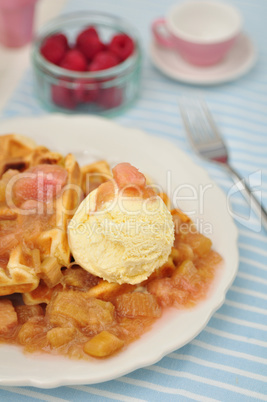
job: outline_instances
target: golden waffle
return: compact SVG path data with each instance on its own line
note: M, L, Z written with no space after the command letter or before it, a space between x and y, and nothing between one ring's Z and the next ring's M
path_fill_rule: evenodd
M101 184L110 179L112 176L109 164L104 160L101 160L82 167L81 169L82 175L82 189L85 195L87 195Z
M7 170L11 169L15 169L19 171L23 171L28 168L35 165L44 163L54 164L58 164L62 161L62 156L58 153L49 151L46 147L41 146L37 146L35 142L31 139L21 135L13 134L9 134L0 136L0 179Z
M39 245L41 252L42 258L47 258L52 255L55 256L62 266L66 266L69 264L70 252L66 235L67 224L72 215L63 214L62 207L62 200L58 199L57 218L57 222L56 227L41 234L39 238ZM81 195L86 195L111 177L112 177L110 167L106 161L100 161L84 166L80 169L72 154L69 154L65 160L65 168L72 173L69 176L69 182L82 187ZM44 284L39 287L32 292L28 290L23 296L24 303L31 305L33 304L48 303L48 293L44 291ZM63 198L64 209L70 210L76 208L80 201L78 192L70 189L69 192L63 195L64 199ZM46 283L49 283L49 279L46 279ZM58 282L54 282L54 284L60 283L58 279Z
M67 236L67 226L69 221L75 212L81 200L82 195L81 186L81 174L79 166L72 154L70 154L65 158L63 166L68 171L68 177L66 189L56 202L56 222L53 228L40 234L38 241L38 246L39 244L42 259L50 256L55 257L62 266L67 266L70 262L70 251Z
M15 292L20 293L28 292L34 289L38 286L39 280L37 274L39 269L40 261L40 255L39 250L28 250L26 254L21 245L19 245L11 251L8 263L5 269L0 267L0 296L15 293ZM38 253L39 255L39 262L38 259Z
M26 137L20 135L12 134L0 136L0 147L1 151L0 158L0 177L2 177L3 173L9 169L25 170L28 166L27 160L30 156L36 147L36 145L34 141Z
M6 183L12 175L32 166L45 163L61 165L68 173L67 182L58 198L54 201L53 226L40 232L35 241L33 247L29 248L22 244L11 246L16 234L16 232L2 239L10 242L9 255L0 258L0 296L17 292L21 293L30 292L38 286L40 279L44 280L49 287L55 286L61 279L61 267L69 265L70 261L70 251L67 236L67 227L69 219L71 219L83 196L81 188L82 176L79 166L73 155L69 154L64 159L60 154L49 151L46 147L38 147L31 141L24 137L15 135L0 136L1 156L0 162L3 178L0 182L0 229L1 235L9 227L16 223L19 218L16 210L9 209L3 202L3 196ZM11 166L15 170L7 170ZM35 227L39 225L37 219Z

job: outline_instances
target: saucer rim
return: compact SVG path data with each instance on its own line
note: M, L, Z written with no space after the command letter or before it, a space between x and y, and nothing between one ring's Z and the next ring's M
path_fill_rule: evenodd
M166 76L176 81L183 83L195 85L207 86L211 86L217 84L221 84L233 81L241 77L251 70L255 64L257 60L258 54L255 46L252 40L246 33L242 32L241 35L249 44L250 51L246 54L248 55L246 60L234 70L219 78L199 77L199 72L206 67L200 67L194 66L198 71L198 78L194 77L193 75L187 76L182 73L175 71L170 71L166 64L162 63L157 59L155 58L154 54L161 46L153 40L150 42L149 53L152 64L162 73ZM188 66L192 67L192 65L183 60L183 64L184 63L188 64ZM212 70L213 66L207 67ZM238 44L233 45L238 47ZM219 63L215 65L218 66Z

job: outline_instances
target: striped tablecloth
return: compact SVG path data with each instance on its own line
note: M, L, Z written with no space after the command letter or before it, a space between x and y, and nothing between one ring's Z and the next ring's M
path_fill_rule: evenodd
M229 401L267 401L267 233L259 229L257 217L252 215L247 224L243 224L251 211L240 194L236 194L232 201L233 208L236 213L243 216L243 223L237 222L239 233L240 266L236 279L228 293L224 304L213 317L200 335L187 345L165 357L155 365L138 370L121 378L105 383L87 386L73 386L47 390L27 387L0 387L0 401L14 400L19 401L39 400L50 401L116 400L131 401L137 400L158 401L186 400L208 401L212 400ZM142 92L140 98L132 108L115 120L122 124L139 128L157 136L166 137L176 145L195 158L186 139L177 106L178 96L182 94L197 93L205 97L222 131L231 152L231 161L245 179L250 179L254 189L259 191L267 208L267 25L267 0L233 0L232 3L239 7L243 15L245 30L251 37L258 49L258 61L255 67L244 77L232 83L204 88L184 85L173 81L165 77L153 67L147 54L144 61ZM143 44L143 50L147 53L150 39L150 24L153 19L164 14L172 0L127 0L99 0L97 3L91 0L70 0L65 11L74 11L87 9L107 11L125 18L138 28ZM36 101L33 91L32 72L28 71L1 115L2 118L21 116L42 115L46 113ZM209 164L196 160L206 168L212 178L227 192L232 185L232 181L225 172Z

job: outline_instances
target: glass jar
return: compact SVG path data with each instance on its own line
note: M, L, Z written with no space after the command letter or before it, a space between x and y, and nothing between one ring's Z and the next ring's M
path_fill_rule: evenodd
M37 96L45 107L50 111L70 113L85 113L105 115L112 115L121 112L130 105L138 96L140 87L141 53L140 44L135 29L122 19L108 14L95 12L80 12L63 15L49 22L42 30L33 45L32 59L34 70ZM111 68L105 70L90 72L80 72L68 70L51 63L42 56L40 49L44 40L51 35L58 33L65 34L70 44L74 44L78 33L90 26L94 26L98 32L101 39L104 43L108 43L115 34L124 33L131 37L135 45L135 50L125 61Z

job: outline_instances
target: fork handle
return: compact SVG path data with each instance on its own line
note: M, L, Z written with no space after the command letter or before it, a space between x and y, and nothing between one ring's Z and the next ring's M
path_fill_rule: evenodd
M267 232L267 212L264 208L263 206L255 196L248 184L246 182L239 174L231 165L227 164L228 165L224 165L227 167L235 182L242 182L244 190L245 190L244 195L246 199L249 204L251 203L251 206L256 213L259 217L262 225L265 229Z

